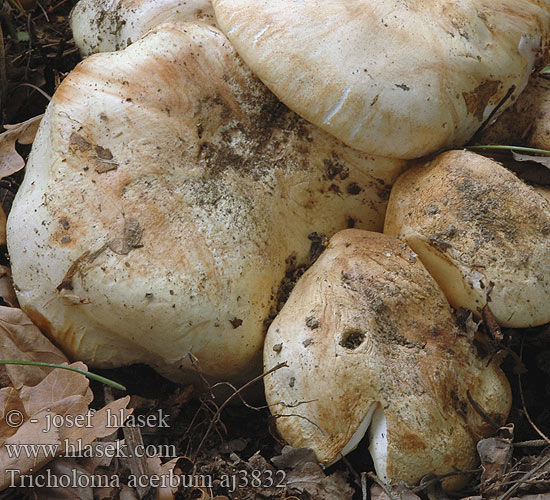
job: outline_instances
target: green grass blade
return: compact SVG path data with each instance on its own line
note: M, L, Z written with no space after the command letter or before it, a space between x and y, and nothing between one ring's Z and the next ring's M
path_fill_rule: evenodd
M82 374L90 379L95 380L119 390L126 391L126 387L114 381L102 376L83 370L69 366L52 363L34 361L18 360L0 360L0 365L20 365L37 366L58 368Z

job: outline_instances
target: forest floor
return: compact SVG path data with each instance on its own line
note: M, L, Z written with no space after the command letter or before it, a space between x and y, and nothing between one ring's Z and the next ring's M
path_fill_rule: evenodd
M146 445L175 445L175 452L161 458L163 462L170 458L177 459L173 467L189 477L211 479L213 484L198 484L181 489L171 498L266 499L292 498L327 500L405 497L410 500L420 497L441 500L450 497L439 488L439 478L429 478L418 488L383 491L376 481L368 452L364 443L344 460L326 470L321 469L307 450L288 451L274 429L266 406L238 405L224 406L207 394L197 397L191 387L174 384L143 365L100 372L125 385L136 415L164 415L168 421L166 426L147 426L132 434L124 434L125 441L142 440ZM501 347L512 352L502 364L512 384L514 401L507 428L500 430L498 439L485 444L482 460L484 466L473 473L467 487L451 498L482 496L502 500L518 497L529 499L550 497L550 436L550 326L530 330L502 331ZM0 41L0 125L19 123L43 113L49 100L63 79L80 60L68 26L68 15L76 0L25 0L20 11L8 0L4 0L0 13L3 37ZM46 488L8 488L0 494L0 499L19 498L98 498L105 499L158 498L154 488L119 488L50 489ZM23 170L0 181L0 201L7 214L23 175ZM100 408L123 394L92 381L95 408ZM115 460L101 466L105 473L117 474L124 479L137 467L148 465ZM0 264L10 267L6 246L0 248ZM23 156L27 156L30 146L17 146Z

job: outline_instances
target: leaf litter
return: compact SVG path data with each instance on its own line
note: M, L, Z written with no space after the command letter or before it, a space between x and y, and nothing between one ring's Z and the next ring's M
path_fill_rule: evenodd
M32 497L40 499L112 499L131 500L145 498L164 500L191 498L224 500L243 499L331 500L335 499L408 500L440 500L448 498L438 488L439 478L426 478L419 487L410 489L402 485L384 489L365 472L356 478L346 465L339 464L325 471L317 464L310 450L284 448L278 436L268 434L270 418L266 408L228 407L218 414L219 403L191 397L193 390L188 386L177 386L142 367L128 369L133 381L131 406L141 415L163 409L171 416L170 429L140 427L129 439L158 444L177 443L178 457L151 456L144 461L147 474L165 475L171 473L210 475L218 481L213 487L149 489L144 495L123 483L132 471L126 459L99 458L101 448L123 440L117 430L105 425L106 408L126 410L127 400L106 397L102 386L92 381L93 401L89 382L83 375L44 367L7 366L0 369L0 457L5 460L5 444L37 443L59 445L63 439L89 441L96 451L86 458L36 456L32 461L33 469L59 478L75 472L79 477L96 473L115 474L123 479L119 487L33 488ZM541 328L528 333L537 343L520 358L506 360L511 378L525 364L530 370L524 375L525 405L519 405L519 387L514 387L516 404L510 418L517 428L504 427L495 437L479 442L481 467L474 475L469 488L460 493L474 500L483 498L537 500L550 500L550 456L544 440L533 440L534 434L525 417L528 407L540 428L550 429L550 417L543 408L550 408L550 382L541 388L536 382L548 379L550 362L541 361L544 353L550 354L550 335ZM67 358L46 339L22 312L14 307L1 307L0 312L0 352L4 358L68 363ZM66 59L75 50L63 40L35 49L42 42L32 34L27 51L10 58L31 69L37 84L57 85L63 76L56 50ZM24 167L24 161L15 144L30 144L40 121L39 116L10 127L0 137L0 178ZM465 318L466 332L471 341L496 355L501 352L514 352L513 336L476 322L470 312ZM277 474L286 476L281 489L266 485L237 488L223 487L219 479L223 472L229 474ZM543 157L514 157L499 157L528 180L550 185L548 168L532 166ZM45 433L46 417L53 410L70 417L88 411L91 406L97 410L91 428L56 427ZM140 246L140 225L131 221L123 227L122 236L109 241L109 250L123 255ZM57 27L52 14L59 5L44 0L45 16L37 9L30 22L41 18L40 32ZM0 278L0 295L7 306L17 306L7 267ZM117 167L109 151L95 147L99 174ZM18 428L7 426L6 414L20 411L26 421ZM66 276L64 291L70 290L73 276L86 271L80 261ZM215 428L198 454L194 454L212 420ZM56 67L43 67L43 53L48 53L47 62L55 61ZM30 107L13 99L11 109ZM22 22L18 29L27 30L27 17L16 18ZM16 467L24 471L32 466L19 460ZM121 369L110 372L114 378L125 372ZM143 393L146 385L153 387L150 394ZM70 39L67 29L57 29L65 36ZM59 3L70 8L74 0ZM514 435L528 440L518 443ZM5 470L9 463L0 462Z

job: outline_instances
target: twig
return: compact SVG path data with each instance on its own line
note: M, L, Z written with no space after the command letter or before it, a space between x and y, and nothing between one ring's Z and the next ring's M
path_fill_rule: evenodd
M414 493L418 493L429 487L434 484L441 481L443 479L459 475L470 475L479 472L479 469L473 469L475 470L461 471L456 471L443 474L439 475L429 475L422 478L419 485L410 490Z
M361 486L362 496L362 500L367 500L368 491L367 486L367 473L362 471L361 476Z
M387 486L387 485L380 480L373 472L368 472L367 474L370 479L380 486L389 498L391 500L396 500L391 491Z
M522 484L528 480L541 469L550 462L550 456L536 467L527 473L523 476L511 487L501 496L497 500L506 500L511 497L511 496Z
M16 87L16 89L23 86L31 87L33 89L37 91L42 95L49 101L51 101L52 97L44 91L37 86L30 83L22 83Z
M550 440L538 427L531 418L526 406L525 401L521 377L521 373L518 373L518 382L521 401L523 410L528 421L533 428L543 439L547 444L550 444ZM520 350L520 360L522 360L525 337L523 335Z
M531 440L514 443L513 444L514 447L531 448L535 448L547 446L549 445L548 441L541 439L539 440Z
M508 101L517 87L513 84L508 90L506 94L488 116L477 130L474 135L474 139L480 135L483 130L487 127L493 118L507 101Z
M361 482L362 480L360 476L350 463L346 456L342 455L341 459L353 476L357 485L361 487Z
M45 9L40 2L40 1L37 0L37 4L43 13L47 22L50 23L50 20L48 15Z
M240 394L242 392L246 389L266 376L276 371L283 367L288 367L287 362L283 362L278 364L274 367L258 376L253 378L242 386L236 391L229 396L219 407L214 416L211 420L207 429L195 453L197 455L204 444L211 431L215 424L219 421L221 413L223 410L229 403L232 400L237 396L241 397Z
M497 431L501 426L490 417L483 409L473 398L470 393L469 388L466 393L469 401L472 406L477 413L488 423Z

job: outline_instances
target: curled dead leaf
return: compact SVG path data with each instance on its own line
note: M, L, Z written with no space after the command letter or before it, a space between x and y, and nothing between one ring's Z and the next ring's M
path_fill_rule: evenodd
M0 245L6 245L6 229L7 217L5 212L2 206L0 204Z
M0 135L0 178L6 177L24 168L25 162L16 149L16 143L25 144L32 144L43 115L39 115L21 123L10 125L3 125L7 130Z
M69 362L66 356L47 339L22 310L15 308L0 306L0 360L27 360L61 364ZM20 389L23 385L30 386L38 385L53 368L29 366L7 365L6 370L15 389Z
M5 266L0 266L0 298L4 303L10 307L18 307L18 303L16 295L14 290L12 281L11 272L9 268Z

